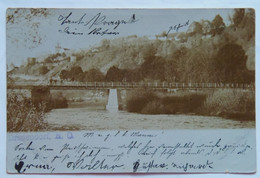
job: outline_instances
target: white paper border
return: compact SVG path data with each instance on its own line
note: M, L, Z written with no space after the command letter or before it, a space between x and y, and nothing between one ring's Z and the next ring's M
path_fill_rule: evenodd
M11 177L51 177L55 176L53 175L14 175L6 173L6 102L6 60L5 55L6 51L5 42L5 16L6 8L11 7L37 7L60 8L239 8L239 7L243 8L248 7L255 8L256 12L256 76L259 76L259 50L259 26L260 0L158 0L88 0L41 0L37 1L33 0L1 0L0 5L0 68L1 77L0 84L0 115L1 119L0 128L0 133L1 137L0 144L0 178ZM174 176L183 177L191 177L198 178L202 176L217 177L243 177L247 176L252 177L260 177L259 171L255 174L248 175L242 174L209 174L205 175L199 174L183 174L179 175L165 174L153 174L148 176L155 177L170 177ZM259 97L258 95L259 77L256 77L256 118L258 118L258 114L259 106L258 101ZM84 175L84 177L101 177L114 176L116 175ZM256 121L256 129L257 127L256 135L260 135L259 128L259 123ZM125 174L127 175L117 175L117 177L133 177L133 175ZM260 152L259 146L260 148L259 142L257 142L257 153ZM134 177L139 177L146 176L148 175L134 175ZM75 175L68 175L65 177L75 177ZM259 154L257 154L257 161L259 161ZM257 166L257 170L259 170L259 163ZM64 175L55 175L61 177L60 176L64 177Z

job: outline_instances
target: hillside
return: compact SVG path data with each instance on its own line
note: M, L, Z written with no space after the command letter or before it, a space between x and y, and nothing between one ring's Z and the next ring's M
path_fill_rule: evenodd
M38 77L44 80L48 80L53 79L58 80L97 81L137 81L150 80L186 82L239 82L254 82L255 46L255 34L254 9L236 9L232 18L229 26L225 25L221 16L217 15L212 22L202 20L191 24L186 32L173 33L167 34L163 32L153 38L132 36L118 38L111 40L105 39L92 48L79 51L70 51L61 53L49 54L45 59L35 58L29 58L26 64L17 68L9 73L15 76L24 75Z

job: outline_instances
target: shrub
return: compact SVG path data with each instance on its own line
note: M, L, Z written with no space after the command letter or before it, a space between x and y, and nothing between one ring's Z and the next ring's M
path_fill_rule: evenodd
M167 114L184 113L198 113L198 112L200 108L203 104L206 98L206 95L204 94L188 94L181 96L177 96L165 97L161 99L163 101L161 101L165 107L166 108L166 112Z
M45 66L41 66L39 70L39 74L44 75L49 72L49 69Z
M183 114L192 113L199 113L200 108L202 107L206 98L206 94L189 94L181 96L178 96L160 97L156 95L152 92L143 92L138 91L140 92L135 92L135 94L130 95L129 99L127 101L127 110L130 112L135 112L145 114L168 114L185 113Z
M141 111L142 114L165 114L165 108L163 104L159 101L158 100L155 100L148 102L143 108Z
M38 109L34 106L32 101L21 94L8 93L7 98L7 131L10 132L19 132L26 131L24 132L33 131L41 131L46 129L47 125L47 124L44 119L45 117L45 111L44 113L45 108L45 104L41 103L38 108Z
M221 116L227 118L237 119L242 120L254 120L255 118L255 96L253 91L244 90L232 89L223 89L221 90L216 90L213 94L208 96L204 104L204 114L210 115Z
M130 112L134 112L141 113L142 109L146 106L148 102L158 99L158 97L153 93L149 91L145 92L147 91L139 90L134 90L127 98L127 110Z

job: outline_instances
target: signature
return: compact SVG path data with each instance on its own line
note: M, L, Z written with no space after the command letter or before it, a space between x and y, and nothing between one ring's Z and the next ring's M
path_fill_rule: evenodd
M168 34L172 31L178 32L179 30L180 29L184 27L189 25L189 20L187 21L186 22L182 24L178 23L180 24L176 24L172 26L170 26L168 32L167 31L166 36L168 36Z
M86 27L90 30L92 31L88 32L87 31L87 35L101 35L99 36L108 35L118 35L120 31L115 31L120 27L118 26L135 23L138 21L135 14L130 15L129 19L119 19L121 18L114 19L110 19L105 15L100 12L93 16L94 17L87 18L87 14L85 12L80 18L74 19L73 16L73 12L68 13L70 14L64 15L59 15L58 20L59 21L61 26L67 25L66 27L58 31L61 33L64 33L70 35L82 35L85 33L82 31L80 31L76 28L72 29L71 30L70 25L80 25L84 27Z
M208 168L213 169L213 162L211 162L208 160L205 162L207 163L193 164L187 162L183 164L181 164L183 163L179 164L172 162L171 166L174 168L180 169L184 171L185 172L186 172L193 169L194 170L202 169L206 169Z

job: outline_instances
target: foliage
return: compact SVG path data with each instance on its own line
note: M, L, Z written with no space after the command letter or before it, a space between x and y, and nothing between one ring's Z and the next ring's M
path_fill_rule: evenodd
M223 21L222 17L219 15L217 15L213 20L211 24L211 32L212 36L219 35L224 31L225 27L225 23Z
M186 32L190 34L189 35L193 36L194 35L199 34L203 34L203 27L201 23L197 22L193 22L189 27L188 31Z
M255 95L254 91L249 90L231 89L220 89L208 94L204 93L191 94L187 93L171 96L160 96L150 91L146 92L145 90L137 90L128 95L127 100L127 111L132 112L146 114L192 114L212 116L218 116L223 117L229 119L234 119L243 121L248 120L255 120Z
M188 94L181 96L170 96L166 97L158 96L155 93L151 92L140 91L136 91L129 96L128 95L127 105L127 109L129 112L133 112L145 114L173 114L180 113L184 114L199 113L202 106L206 98L206 95L202 94Z
M23 45L29 48L33 48L37 47L43 43L41 42L45 39L46 35L45 37L39 30L39 26L41 25L38 20L45 20L51 12L48 9L44 8L11 8L7 10L6 17L7 35L8 39L9 37L14 45L18 45L17 41L18 41ZM20 31L19 38L17 38L17 35L12 35L11 28L17 25L21 27L22 26L23 27Z
M65 108L69 105L66 99L61 93L51 96L48 90L44 88L39 89L34 89L32 92L32 98L28 98L21 93L9 92L7 95L7 132L24 132L41 131L48 130L48 126L45 120L45 113L52 109L61 108Z
M41 66L39 70L39 73L42 75L44 75L49 72L49 70L47 66Z
M255 44L255 13L254 9L234 9L234 13L230 17L230 25L226 25L220 15L216 15L212 21L207 20L193 21L186 32L170 33L163 32L154 39L150 39L147 37L130 36L113 39L104 39L99 46L91 48L90 50L81 50L72 54L76 59L76 64L69 61L70 57L59 53L50 55L43 61L49 63L53 62L57 57L62 57L65 65L53 67L56 72L60 71L59 75L62 80L66 80L86 82L91 81L132 82L149 81L186 82L200 83L215 82L248 83L254 82ZM40 66L35 65L20 70L26 74L29 70L31 75ZM72 68L63 69L68 65ZM39 12L41 17L46 17Z
M246 66L246 62L247 58L245 54L245 52L240 45L230 43L223 46L218 52L215 59L214 66L218 76L219 82L246 82L245 78L247 70Z
M75 66L68 70L62 70L59 75L62 80L68 80L84 82L93 82L93 81L97 82L104 81L105 79L105 77L102 72L101 72L97 69L91 69L88 71L83 72L82 68L79 66Z
M28 58L27 61L27 66L32 66L36 64L36 58Z
M245 9L241 8L236 9L234 11L233 18L232 19L235 27L238 27L239 25L242 21L245 15Z
M106 79L108 81L116 82L120 81L123 81L124 76L122 71L118 68L114 66L110 67L112 68L109 68L108 72L107 70Z
M46 129L47 125L47 124L44 119L45 117L45 107L46 107L44 103L42 103L36 108L31 99L27 98L21 94L9 93L8 92L7 99L7 131L10 132L19 132L38 131L42 131Z
M95 68L91 69L90 70L85 72L85 77L83 81L94 82L99 82L104 81L105 76L104 75L104 74L97 69L93 69Z
M250 91L233 89L223 89L221 90L216 90L213 94L208 96L204 104L203 110L204 114L209 115L220 116L224 117L229 118L244 120L255 120L255 96L254 91Z
M143 108L150 102L152 101L156 101L158 98L155 94L149 91L135 90L127 97L127 110L130 112L142 113Z

